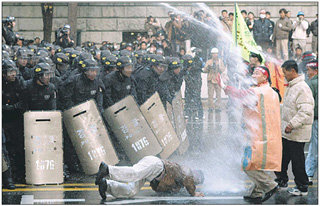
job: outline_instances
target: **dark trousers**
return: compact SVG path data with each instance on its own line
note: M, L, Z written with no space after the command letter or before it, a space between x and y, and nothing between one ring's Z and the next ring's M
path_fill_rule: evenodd
M288 182L288 177L287 172L288 168L288 164L292 161L292 171L294 175L295 179L294 180L299 189L306 188L308 187L308 178L305 169L305 164L304 147L305 143L304 142L300 142L290 141L286 139L282 138L283 153L282 154L282 161L281 172L275 172L277 178L282 180L286 182Z

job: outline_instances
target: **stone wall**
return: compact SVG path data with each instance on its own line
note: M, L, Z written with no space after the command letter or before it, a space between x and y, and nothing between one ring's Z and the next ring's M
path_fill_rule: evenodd
M78 2L78 21L77 29L81 31L81 38L82 42L87 41L93 41L99 43L104 40L118 42L122 42L122 32L129 31L143 31L145 18L151 15L159 19L163 27L168 18L166 13L170 10L160 3L132 2L125 3L115 2L100 2L92 3ZM2 18L10 15L16 17L16 30L27 39L33 39L36 35L43 39L43 26L40 2L21 3L2 2ZM272 20L276 21L278 17L278 12L280 8L285 8L291 11L292 15L292 19L294 19L298 11L304 11L306 19L310 22L313 21L318 10L318 4L316 1L310 2L262 2L239 2L240 10L244 9L248 12L251 11L258 17L259 10L263 8L271 12ZM53 31L68 22L68 3L58 2L60 3L54 3ZM216 15L220 15L221 10L225 9L229 12L234 12L234 4L231 2L205 2ZM170 5L189 14L200 9L198 5L193 3L170 3ZM308 40L310 48L311 37ZM51 38L54 40L54 33Z

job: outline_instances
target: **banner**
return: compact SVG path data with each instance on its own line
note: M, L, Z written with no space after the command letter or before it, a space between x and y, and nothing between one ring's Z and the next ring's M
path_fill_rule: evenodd
M250 51L251 52L253 52L257 54L260 54L263 60L262 63L263 64L265 60L262 53L258 48L253 36L249 30L245 21L237 4L235 6L235 18L233 22L232 33L232 34L234 41L235 46L239 47L241 50L241 54L242 58L249 62Z

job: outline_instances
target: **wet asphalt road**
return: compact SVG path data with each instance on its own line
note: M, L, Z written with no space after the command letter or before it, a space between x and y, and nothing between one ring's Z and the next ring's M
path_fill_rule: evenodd
M249 204L242 199L251 184L248 179L241 180L243 184L243 188L237 191L233 191L227 190L223 191L210 190L210 188L223 188L223 182L213 181L206 185L197 186L197 190L205 192L205 197L190 197L184 189L179 194L169 195L164 195L158 194L151 190L148 181L143 187L136 197L128 199L116 199L109 195L106 201L101 201L97 187L94 183L95 176L87 176L79 173L77 174L72 174L70 179L63 184L59 185L48 185L36 186L21 184L16 184L17 188L13 190L2 189L2 204L94 204L110 204L114 205L121 204L136 204L140 205L145 204L194 204ZM230 125L227 121L228 117L226 111L209 113L205 110L205 120L188 120L187 129L188 137L200 137L195 139L190 139L191 145L187 156L183 156L174 155L170 158L179 162L189 157L194 157L200 152L205 153L217 147L217 144L223 144L224 133L230 130ZM318 204L318 185L316 179L313 185L309 187L309 192L307 196L299 197L292 196L285 190L280 190L267 201L262 204ZM288 172L290 180L289 183L289 188L295 187L290 166ZM240 169L238 173L243 173ZM221 139L215 138L220 136ZM315 180L318 176L316 173ZM305 150L307 151L307 144Z

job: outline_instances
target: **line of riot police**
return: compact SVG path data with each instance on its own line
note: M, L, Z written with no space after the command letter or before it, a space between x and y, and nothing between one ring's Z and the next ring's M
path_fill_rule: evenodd
M10 189L14 188L13 182L24 182L25 167L24 156L23 113L27 111L56 110L64 111L87 100L94 99L101 114L106 109L129 95L133 96L138 104L142 104L157 91L165 108L167 103L171 104L175 94L180 90L183 80L186 79L186 86L190 97L200 101L201 81L201 70L203 63L198 56L184 55L181 59L177 57L165 57L160 54L151 54L144 50L131 51L125 48L119 51L107 46L103 46L98 50L94 44L89 44L84 47L65 48L45 42L42 47L31 45L27 47L21 47L2 45L2 107L3 133L5 138L5 147L3 147L3 155L7 163L8 169L3 178L4 186ZM70 172L77 172L81 171L78 160L67 133L64 128L63 137L65 178L69 178ZM122 149L114 136L112 140L117 150L118 156L123 160L127 159ZM108 123L104 120L107 127Z

